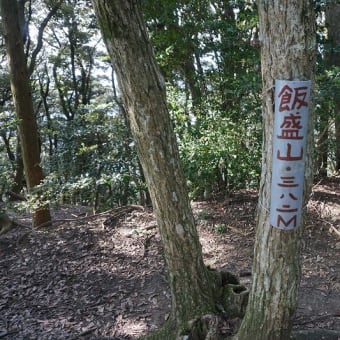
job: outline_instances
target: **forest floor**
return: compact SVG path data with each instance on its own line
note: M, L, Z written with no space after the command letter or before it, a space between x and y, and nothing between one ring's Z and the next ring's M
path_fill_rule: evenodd
M63 206L53 212L54 219L75 219L75 221L65 221L53 228L33 230L19 227L6 234L0 236L0 338L12 339L134 339L159 327L169 315L170 297L160 239L152 211L135 206L118 209L91 217L85 217L86 208L74 206ZM316 328L340 330L340 237L333 228L340 231L340 177L326 179L314 185L312 196L308 205L308 218L304 234L302 279L298 309L294 322L294 329ZM223 268L241 276L241 283L249 287L253 249L257 195L256 191L239 191L227 198L193 203L193 208L203 249L206 264L219 269ZM231 320L225 325L231 332L237 320ZM22 218L22 222L29 223L29 219Z

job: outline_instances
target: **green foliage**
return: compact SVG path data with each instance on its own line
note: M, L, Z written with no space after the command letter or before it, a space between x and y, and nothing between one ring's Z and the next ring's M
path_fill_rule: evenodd
M137 170L137 160L132 141L124 121L112 109L112 105L93 106L89 105L83 107L75 119L71 121L65 121L65 128L58 128L58 145L46 164L49 169L47 179L48 186L53 187L54 197L57 201L68 201L85 205L100 205L102 209L113 206L136 201L137 189L140 180L140 176ZM95 203L98 198L101 202Z
M257 187L260 178L262 133L261 108L261 81L257 7L254 1L186 0L156 1L143 0L142 5L154 50L167 84L168 103L190 192L192 199L207 198L216 193L225 193L242 188ZM47 176L45 182L31 194L29 204L58 203L75 203L94 206L100 210L114 206L138 201L146 189L130 134L125 110L115 87L111 64L99 35L88 1L66 0L45 29L43 46L32 75L32 90L40 132L42 163ZM334 125L336 112L333 96L340 91L339 68L325 62L325 53L338 48L327 41L327 27L322 20L321 14L325 7L325 1L318 1L316 5L319 12L318 35L319 50L315 97L317 118L315 128L318 138L328 126L328 148L329 168L336 162L335 148L336 144ZM17 122L14 117L7 70L3 66L0 72L0 191L4 192L12 187L16 168ZM42 1L38 7L32 6L30 16L30 32L36 31L49 10ZM37 43L32 36L27 52L29 60ZM324 151L318 144L317 156ZM5 67L4 51L0 64Z
M13 185L12 170L11 164L2 149L1 147L0 149L0 198L5 191L10 190L11 186Z
M180 148L181 155L184 165L185 173L188 180L190 192L193 198L200 198L208 196L213 192L228 191L235 190L240 188L257 186L260 169L259 155L260 153L258 141L254 141L252 146L251 141L252 136L247 135L247 131L244 126L234 123L226 118L214 121L204 129L200 129L200 136L187 136L181 141Z
M168 102L178 138L180 152L192 199L208 197L214 192L229 191L257 185L260 172L261 125L260 102L261 81L259 75L259 49L248 43L256 34L257 17L256 6L240 2L232 2L228 5L219 2L203 1L188 2L184 1L160 2L156 11L147 0L144 4L146 16L157 57L168 83Z
M227 230L227 226L224 224L215 224L213 228L216 233L221 234L225 234Z

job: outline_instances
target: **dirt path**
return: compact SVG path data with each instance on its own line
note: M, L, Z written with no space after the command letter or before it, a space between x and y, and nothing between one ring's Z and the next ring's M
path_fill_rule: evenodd
M167 283L161 244L152 212L138 208L112 218L118 210L89 219L80 219L62 224L52 230L40 230L29 233L19 228L0 237L0 334L6 339L133 339L160 326L168 315L170 304L170 295ZM316 184L308 207L309 211L304 238L303 261L303 274L298 311L295 320L295 329L310 328L340 329L340 240L333 228L340 230L340 178ZM225 268L241 275L242 283L249 286L253 248L255 216L257 197L255 192L239 192L225 200L193 203L193 208L196 217L206 263L212 267ZM54 213L56 218L73 218L82 214L84 209L80 207L64 207Z

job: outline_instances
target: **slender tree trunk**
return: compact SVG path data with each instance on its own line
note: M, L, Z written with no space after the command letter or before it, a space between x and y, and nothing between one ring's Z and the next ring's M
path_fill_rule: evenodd
M172 293L172 312L170 320L174 321L175 327L203 314L215 310L214 287L208 271L204 265L202 256L201 247L196 230L193 216L190 206L184 177L179 158L179 154L166 103L165 85L151 48L147 35L141 12L139 1L131 0L93 0L96 13L108 51L114 64L126 109L128 113L132 133L136 142L138 155L141 162L151 197L164 247L165 256L168 268L170 285Z
M19 24L17 1L9 0L0 0L3 27L9 65L10 71L11 88L16 112L18 119L21 147L27 184L30 193L43 179L42 169L40 165L40 153L39 149L37 125L34 113L32 97L27 69L22 36ZM33 224L37 225L48 222L51 220L48 206L43 206L35 211L33 215Z
M260 24L260 39L262 46L263 109L264 127L262 175L260 187L257 228L253 267L253 281L246 314L238 335L238 339L261 340L288 340L292 326L292 319L296 309L301 272L300 255L300 240L302 229L302 225L292 230L282 230L271 226L269 217L272 170L272 152L274 112L274 80L312 80L315 60L315 34L313 4L311 0L275 0L265 1L259 0L258 5ZM304 193L305 203L309 194L312 181L312 171L311 160L313 140L313 124L311 112L308 127L305 174Z
M317 144L318 157L317 158L317 165L316 169L320 176L327 177L328 159L329 146L328 148L329 140L329 114L330 110L329 105L324 104L322 108L322 112L319 118L319 124L320 128L319 133Z
M335 66L340 67L340 49L339 51L340 43L340 22L339 18L340 14L340 4L335 0L329 0L328 5L325 12L326 17L326 21L328 29L328 38L331 44L331 49L327 52L326 57L329 66ZM335 170L340 173L340 101L339 88L338 91L335 91L334 100L334 106L335 128Z
M337 173L340 173L340 98L338 97L339 98L335 98L335 143L335 158L336 156L335 165L335 169Z
M11 191L17 194L21 194L20 193L23 188L24 184L24 167L21 149L19 135L17 135L16 155L14 171L14 181Z

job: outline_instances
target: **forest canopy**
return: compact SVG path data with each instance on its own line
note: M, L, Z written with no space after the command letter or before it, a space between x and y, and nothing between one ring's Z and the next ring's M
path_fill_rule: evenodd
M46 176L44 182L29 195L32 204L38 204L36 198L48 203L73 203L94 206L96 211L130 203L150 204L143 173L136 152L114 70L101 37L90 2L77 0L57 1L20 1L21 25L33 98L34 110L38 126L41 163ZM254 1L146 1L142 2L149 35L166 84L168 105L175 130L185 174L192 199L208 198L217 195L230 193L237 189L258 187L261 168L262 118L261 109L262 92L261 83L260 48L257 7ZM316 142L314 171L316 175L330 175L339 171L339 98L335 96L340 91L339 66L339 42L335 40L336 24L331 21L324 3L320 2L316 5L318 30L318 52L315 101L316 112L315 129ZM0 71L0 190L3 200L9 191L27 196L19 137L17 130L18 121L14 113L4 42L2 37Z

